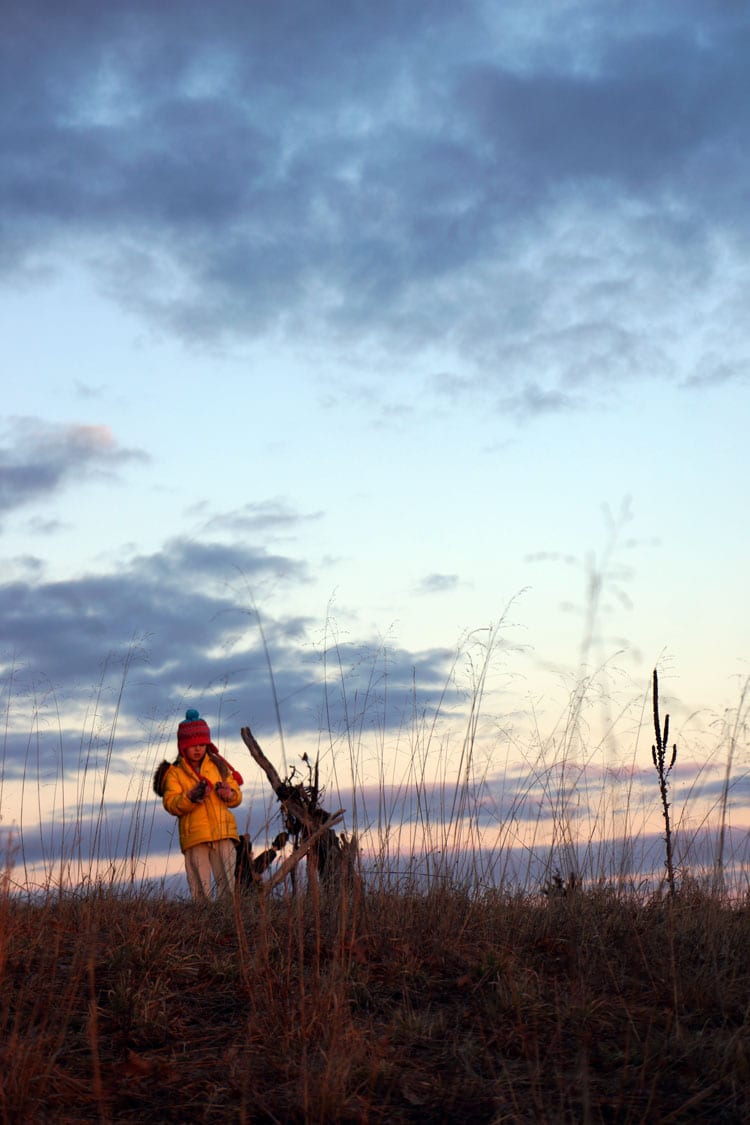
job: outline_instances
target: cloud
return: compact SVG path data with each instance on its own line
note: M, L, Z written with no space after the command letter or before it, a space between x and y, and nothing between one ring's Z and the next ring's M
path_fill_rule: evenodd
M524 417L571 412L578 404L573 397L555 389L547 390L538 386L535 382L531 381L516 395L505 399L502 404L504 409L509 409Z
M746 809L750 803L750 774L743 773L731 778L728 783L724 778L703 782L699 781L694 790L703 798L716 798L718 804L723 795L726 787L727 797L733 807L739 805Z
M750 377L750 359L743 357L730 361L725 361L720 354L715 354L703 356L696 370L685 379L685 386L694 389L701 389L730 383L747 382Z
M174 674L190 666L207 669L214 667L213 649L231 636L250 608L238 606L231 587L240 588L240 579L259 585L270 576L276 582L304 579L304 566L288 558L226 545L173 539L152 555L136 557L114 573L91 574L65 581L47 582L18 581L0 586L0 605L8 626L3 639L31 667L53 680L92 675L109 652L127 647L135 636L151 637L151 677L160 668L170 668ZM277 629L282 636L293 628L280 622Z
M346 20L328 0L291 12L279 5L197 4L58 5L15 1L6 15L2 65L0 203L7 233L0 257L6 276L73 253L86 260L105 292L135 314L189 340L255 336L277 330L305 339L416 356L438 346L448 361L480 376L525 415L578 408L612 362L620 365L612 378L673 374L664 323L647 323L655 308L670 331L688 307L708 332L720 277L718 244L745 244L750 166L741 106L750 94L746 62L750 17L740 9L680 3L617 5L621 19L586 5L538 4L533 20L526 5L413 5L391 2L361 7ZM696 268L707 296L705 309L696 288ZM731 378L731 369L720 356L715 366Z
M26 521L26 527L31 534L47 536L52 535L61 530L67 526L63 521L55 518L45 518L41 516L35 516Z
M173 538L152 554L125 559L116 572L87 574L64 581L45 581L37 568L0 587L0 615L4 622L0 669L0 700L13 716L11 736L5 740L5 770L17 777L30 757L45 761L53 779L58 745L65 745L65 770L78 770L80 746L125 759L138 741L159 740L160 724L174 725L175 717L191 704L236 728L248 723L261 734L276 730L276 702L286 733L338 740L352 730L399 729L409 722L418 701L425 713L450 706L459 698L449 681L454 653L443 648L414 653L368 641L338 643L329 651L315 639L316 621L283 610L286 593L308 582L308 565L288 556L231 544ZM109 726L117 714L120 728Z
M112 477L118 468L127 463L149 461L144 451L119 447L108 426L76 425L54 425L35 418L6 419L4 434L0 440L0 514L19 508L58 492L71 480L94 479L103 475Z
M210 534L225 532L236 534L268 534L294 530L304 523L322 519L322 512L303 514L296 511L284 499L276 498L258 502L249 502L238 509L209 516L203 525L203 532ZM205 503L192 508L193 515L199 516L209 506Z
M74 379L73 384L74 390L77 397L83 400L100 400L105 396L108 389L106 384L93 384L80 379Z
M453 574L447 574L433 573L422 578L416 590L422 594L442 593L451 591L456 589L460 583L459 575Z
M28 826L21 832L7 831L0 834L0 848L9 841L12 855L15 844L16 871L22 866L43 867L53 879L66 872L78 882L99 863L110 873L116 864L120 878L127 878L130 861L136 870L149 855L179 854L179 844L175 838L176 821L165 813L155 794L149 793L131 801L108 800L101 804L95 801L93 807L77 808L74 816L71 809L67 818L60 816L35 826Z

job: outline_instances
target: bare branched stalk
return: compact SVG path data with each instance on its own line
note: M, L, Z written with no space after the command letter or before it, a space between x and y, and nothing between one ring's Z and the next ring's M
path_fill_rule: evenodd
M660 722L658 696L658 676L655 668L653 675L653 709L655 736L656 741L652 748L652 758L658 777L665 827L665 837L667 881L670 895L673 896L675 892L675 881L673 860L672 837L668 791L668 778L677 758L677 747L675 742L672 747L671 756L667 766L667 758L669 727L669 714L665 716L663 730Z

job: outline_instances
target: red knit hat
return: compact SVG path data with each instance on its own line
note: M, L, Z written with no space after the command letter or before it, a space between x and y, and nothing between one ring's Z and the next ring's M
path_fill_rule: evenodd
M178 750L181 755L190 746L207 745L211 744L211 734L207 723L200 716L197 710L193 708L187 710L185 719L178 726L177 736Z
M211 740L211 734L208 725L196 709L191 708L186 711L186 718L178 725L177 738L179 754L182 756L185 750L192 746L206 746L208 755L216 762L221 762L232 775L239 786L243 785L242 775L220 754ZM197 771L193 770L197 776L201 776Z

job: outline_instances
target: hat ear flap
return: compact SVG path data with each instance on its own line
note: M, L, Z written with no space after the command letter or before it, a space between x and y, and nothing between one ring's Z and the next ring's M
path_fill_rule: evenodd
M207 752L220 771L223 780L225 780L230 773L238 786L242 786L244 782L242 775L221 755L213 743L209 743Z
M217 768L223 781L227 778L229 772L227 763L221 756L213 743L207 744L207 755Z

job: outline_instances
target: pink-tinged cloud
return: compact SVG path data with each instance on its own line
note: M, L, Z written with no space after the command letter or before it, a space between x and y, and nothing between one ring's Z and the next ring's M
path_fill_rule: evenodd
M0 513L14 510L59 492L70 483L105 475L112 476L120 466L133 462L146 462L149 458L145 451L120 447L109 426L76 424L54 425L36 418L23 417L6 419L0 438Z

